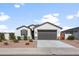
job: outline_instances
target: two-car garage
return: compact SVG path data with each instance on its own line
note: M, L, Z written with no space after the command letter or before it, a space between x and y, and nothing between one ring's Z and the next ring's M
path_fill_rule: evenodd
M57 39L57 30L38 30L38 40L53 40Z
M34 36L36 40L54 40L59 39L57 38L61 35L60 34L62 28L58 26L48 22L46 22L34 28Z

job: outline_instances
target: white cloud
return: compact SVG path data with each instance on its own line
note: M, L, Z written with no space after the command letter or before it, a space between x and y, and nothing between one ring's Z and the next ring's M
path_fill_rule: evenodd
M0 30L3 29L7 29L9 28L5 25L0 25Z
M74 15L68 15L66 18L70 20L74 18Z
M11 17L9 15L5 15L4 12L0 12L0 21L5 21L9 19Z
M59 16L59 13L54 13L53 16Z
M42 20L33 20L38 23L48 22L58 25L60 25L59 20L59 19L51 14L49 14L44 16L40 19Z
M0 25L0 32L14 32L14 30L9 30L9 28L5 25Z
M14 7L16 8L20 8L22 6L19 4L15 4Z
M14 30L4 29L2 30L0 30L0 32L16 32Z
M66 18L70 20L73 20L71 19L76 20L73 18L75 18L79 17L79 10L78 12L73 14L74 15L68 15Z
M4 15L4 12L0 12L1 15Z
M24 3L20 3L18 4L14 4L15 9L16 8L19 8L24 5Z

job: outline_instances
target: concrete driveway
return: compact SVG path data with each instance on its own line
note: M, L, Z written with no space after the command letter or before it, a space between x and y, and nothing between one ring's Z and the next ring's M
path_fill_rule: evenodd
M66 48L75 48L75 47L68 44L60 41L61 40L37 40L37 48L42 47L56 47L56 48L60 47L61 49L61 47Z

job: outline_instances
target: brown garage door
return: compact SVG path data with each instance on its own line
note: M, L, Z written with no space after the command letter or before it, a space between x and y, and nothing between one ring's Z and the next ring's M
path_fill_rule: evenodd
M53 40L57 39L57 30L38 30L38 39L41 40Z

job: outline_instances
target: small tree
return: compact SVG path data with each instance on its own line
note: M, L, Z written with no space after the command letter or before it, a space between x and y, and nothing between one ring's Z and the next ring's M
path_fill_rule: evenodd
M24 40L27 40L27 36L24 36Z
M16 39L21 40L21 37L19 36L16 37L18 38Z
M74 40L76 38L72 35L70 35L70 37L69 35L67 39L70 40Z
M5 38L4 33L0 33L0 41L5 40Z
M0 34L0 42L2 42L1 33Z
M0 42L2 42L1 35L0 37Z
M15 40L16 38L15 39L15 34L13 33L9 33L9 39L11 40Z
M2 42L2 39L0 39L0 42Z
M2 39L5 40L5 37L3 32L2 35Z

